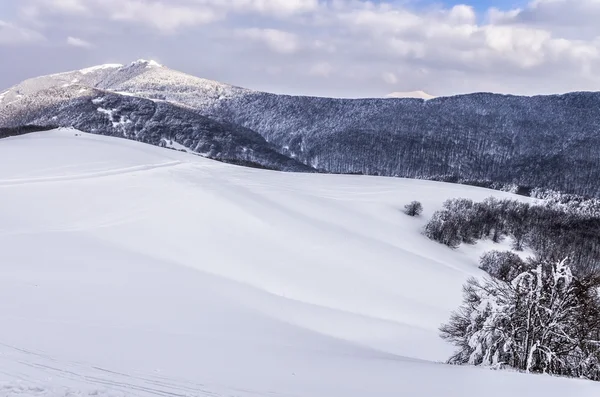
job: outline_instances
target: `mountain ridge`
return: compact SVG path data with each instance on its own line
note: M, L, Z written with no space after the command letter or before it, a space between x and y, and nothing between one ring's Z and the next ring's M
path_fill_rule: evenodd
M87 68L85 75L78 71L27 80L0 94L0 127L12 127L27 123L44 125L58 120L58 126L76 126L85 131L117 136L112 114L102 113L108 122L91 125L85 120L97 120L98 107L88 105L100 95L90 90L95 89L118 96L119 105L113 103L128 120L140 113L135 110L147 100L160 105L164 117L159 120L138 118L138 125L152 124L149 143L158 144L186 123L186 119L210 121L202 132L182 128L177 142L193 151L202 134L205 152L235 160L251 160L268 167L288 171L302 171L313 169L335 173L349 173L431 179L489 182L535 187L585 195L600 196L600 187L594 182L600 178L600 93L584 92L529 97L488 93L478 93L428 99L406 98L382 98L340 99L270 94L191 76L148 61L138 61L125 66ZM245 134L262 137L261 155L252 160L238 149L245 144L238 141ZM224 135L237 139L229 139L226 151L221 149ZM135 130L130 134L133 139L139 138Z

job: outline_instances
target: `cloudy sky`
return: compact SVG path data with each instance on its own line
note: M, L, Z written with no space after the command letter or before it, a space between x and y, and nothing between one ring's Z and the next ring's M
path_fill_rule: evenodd
M351 97L382 96L391 92L422 90L436 96L479 91L525 94L549 93L600 89L600 0L463 0L432 1L428 0L56 0L0 0L0 90L30 77L106 63L128 63L140 58L153 59L169 67L198 76L256 89L280 93Z

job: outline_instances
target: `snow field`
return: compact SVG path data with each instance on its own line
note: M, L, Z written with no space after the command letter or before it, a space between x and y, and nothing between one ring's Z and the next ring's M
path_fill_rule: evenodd
M468 276L481 274L475 265L484 245L452 250L426 239L420 232L426 219L448 198L467 197L479 201L491 195L508 198L511 194L445 183L375 177L281 173L231 166L189 154L120 139L59 130L0 140L0 396L32 395L69 396L345 396L399 396L449 397L492 396L597 396L600 386L590 382L440 364L454 349L439 338L437 328L461 302L461 286ZM402 214L403 206L414 199L422 202L426 212L418 219Z

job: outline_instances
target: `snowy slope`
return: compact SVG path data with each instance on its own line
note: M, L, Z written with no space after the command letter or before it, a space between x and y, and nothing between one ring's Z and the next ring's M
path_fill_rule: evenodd
M84 69L33 78L25 81L5 91L0 97L0 106L6 106L17 103L24 98L40 93L52 88L71 89L75 87L82 90L81 95L86 95L89 88L107 90L127 95L136 95L153 99L166 99L190 106L201 107L212 105L217 101L253 92L250 90L236 87L226 84L192 76L170 69L154 61L141 59L127 65L115 64L108 64L95 66Z
M75 396L304 396L317 397L410 396L441 397L500 396L598 396L600 385L591 382L441 365L453 349L437 337L437 328L460 302L460 287L467 277L480 274L476 267L477 247L454 251L425 239L419 232L424 220L407 217L399 210L408 200L422 200L428 217L446 198L465 197L476 199L509 194L464 186L394 178L284 173L235 167L188 154L125 140L61 130L0 139L0 396L28 395Z

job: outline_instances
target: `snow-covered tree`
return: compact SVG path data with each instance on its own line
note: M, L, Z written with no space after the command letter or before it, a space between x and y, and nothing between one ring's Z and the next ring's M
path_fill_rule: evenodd
M571 258L574 266L574 272L579 275L600 270L600 217L590 210L592 204L584 210L578 209L577 202L567 201L574 204L530 204L512 200L501 200L490 198L480 202L463 199L448 200L444 204L443 209L436 211L425 228L425 233L429 238L454 248L463 243L471 244L483 239L490 239L494 242L499 242L505 237L511 238L515 250L529 249L535 253L537 257L554 262L566 257ZM591 200L586 200L585 203L591 203Z
M513 367L524 371L581 377L600 381L600 339L600 298L597 293L600 286L600 276L588 275L578 278L573 275L567 260L557 262L539 261L530 263L528 269L507 282L497 279L486 279L482 281L470 279L464 287L464 302L457 312L453 313L449 323L441 327L441 336L455 344L460 349L450 358L449 363Z
M450 247L455 248L459 246L461 242L458 232L458 228L456 224L456 220L449 211L436 211L428 223L425 228L425 235L431 239L437 241Z
M479 267L493 277L505 281L511 280L526 269L527 265L518 255L510 251L488 251L481 258Z
M421 214L423 210L423 207L421 203L417 201L412 201L412 202L406 205L405 204L404 210L405 208L405 213L410 216L417 216Z

